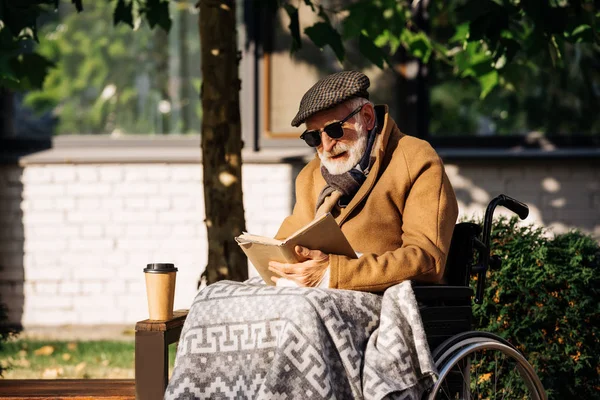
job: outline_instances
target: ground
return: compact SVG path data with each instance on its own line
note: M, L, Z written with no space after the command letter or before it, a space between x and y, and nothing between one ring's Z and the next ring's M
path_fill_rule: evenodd
M3 379L55 379L59 378L122 379L134 379L134 326L104 325L97 326L28 327L24 332L6 342L0 352L0 362L6 370L3 374ZM171 368L174 360L175 345L171 345L169 353Z

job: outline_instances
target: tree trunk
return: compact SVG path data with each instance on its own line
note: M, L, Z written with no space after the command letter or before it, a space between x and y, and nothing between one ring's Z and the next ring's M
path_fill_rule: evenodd
M235 0L199 0L199 25L201 49L202 79L201 99L203 112L201 137L205 207L208 238L208 263L204 275L208 284L224 279L239 280L247 279L248 274L246 257L233 238L245 230L241 175L241 130L239 92L241 85L238 75L239 58L237 49Z

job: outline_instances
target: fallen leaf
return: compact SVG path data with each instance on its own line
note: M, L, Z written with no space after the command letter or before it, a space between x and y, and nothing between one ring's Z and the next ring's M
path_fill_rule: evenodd
M75 368L75 372L78 373L79 373L84 370L86 366L86 362L80 362Z
M71 358L71 354L67 353L63 353L62 355L62 359L65 361L69 361Z
M77 348L77 343L73 342L71 342L67 344L67 346L68 350L73 351L75 351Z
M34 354L37 356L47 356L51 355L54 351L54 347L49 345L46 345L34 351Z
M127 328L122 331L123 336L124 335L133 336L135 335L135 329L131 328Z
M31 365L30 361L26 359L20 359L14 364L17 365L23 368L29 368Z
M27 352L24 350L20 350L18 353L18 354L21 358L25 358L27 356Z
M62 367L58 368L48 368L43 371L42 378L45 379L55 379L59 376L63 374L63 372L64 372Z

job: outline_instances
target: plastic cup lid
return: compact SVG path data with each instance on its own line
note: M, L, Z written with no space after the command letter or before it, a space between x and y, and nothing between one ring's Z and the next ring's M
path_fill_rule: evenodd
M175 272L179 270L171 263L150 263L152 264L147 264L147 266L143 271L147 273L162 273Z

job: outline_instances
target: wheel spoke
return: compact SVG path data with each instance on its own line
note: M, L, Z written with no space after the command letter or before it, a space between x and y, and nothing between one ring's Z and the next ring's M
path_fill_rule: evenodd
M456 351L439 366L440 378L434 389L436 393L435 398L440 400L460 398L465 400L474 399L516 400L521 399L546 399L537 395L541 392L536 389L542 387L530 364L525 360L521 354L509 345L497 341L484 339L478 341L471 338L468 343L462 346L457 341Z
M498 363L498 354L499 353L495 352L494 365L495 369L494 378L494 399L496 400L497 394L497 389L498 371L498 367L497 369Z

